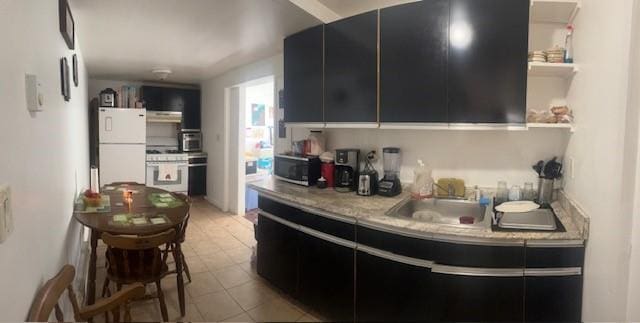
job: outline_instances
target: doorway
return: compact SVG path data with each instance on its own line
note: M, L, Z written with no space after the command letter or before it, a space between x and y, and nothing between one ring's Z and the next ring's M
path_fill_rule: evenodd
M230 210L239 215L245 215L249 211L257 209L258 196L256 191L247 188L247 184L253 181L260 181L271 175L273 166L275 117L275 79L272 75L237 85L230 89L230 118L231 132L230 136L229 155L230 169L232 173L229 179L229 192ZM255 216L250 211L246 216Z

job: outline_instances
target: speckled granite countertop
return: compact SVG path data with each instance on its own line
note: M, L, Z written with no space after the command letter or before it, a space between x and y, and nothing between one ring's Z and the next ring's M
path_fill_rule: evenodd
M363 197L354 193L340 193L330 189L320 189L313 187L305 187L270 178L260 181L253 182L247 185L265 196L277 199L310 211L317 211L347 220L389 231L395 231L419 237L449 240L463 239L502 240L587 240L589 220L580 209L560 192L558 196L558 201L552 204L554 211L565 228L567 232L552 232L528 231L514 232L493 232L490 227L476 228L470 228L421 222L405 219L386 216L386 212L409 195L406 192L392 198L379 196Z

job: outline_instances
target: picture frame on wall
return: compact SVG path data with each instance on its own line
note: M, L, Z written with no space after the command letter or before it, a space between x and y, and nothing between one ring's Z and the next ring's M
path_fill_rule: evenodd
M75 24L70 8L68 4L68 0L59 0L59 25L61 34L67 45L70 50L75 49Z
M70 93L69 70L69 66L66 57L64 57L60 59L60 63L61 85L61 93L66 101L69 101L71 97L70 98Z
M73 80L75 87L78 87L79 83L78 74L78 66L77 55L75 54L73 54L72 59L72 64Z

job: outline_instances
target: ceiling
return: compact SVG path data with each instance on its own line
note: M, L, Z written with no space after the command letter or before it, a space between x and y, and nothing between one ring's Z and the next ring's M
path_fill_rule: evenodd
M282 50L282 39L286 36L322 22L287 0L95 0L70 0L76 26L76 32L88 71L92 78L133 80L157 80L150 70L157 67L169 67L173 72L166 81L184 83L198 83L236 67L276 54Z
M373 10L405 3L414 2L419 0L317 0L332 11L343 17L351 16Z

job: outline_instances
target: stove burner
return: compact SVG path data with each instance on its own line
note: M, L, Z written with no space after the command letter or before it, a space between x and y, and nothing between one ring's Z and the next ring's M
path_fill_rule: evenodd
M146 154L161 154L161 152L157 150L146 150Z
M177 154L181 153L181 151L177 150L167 150L166 153L171 154Z

